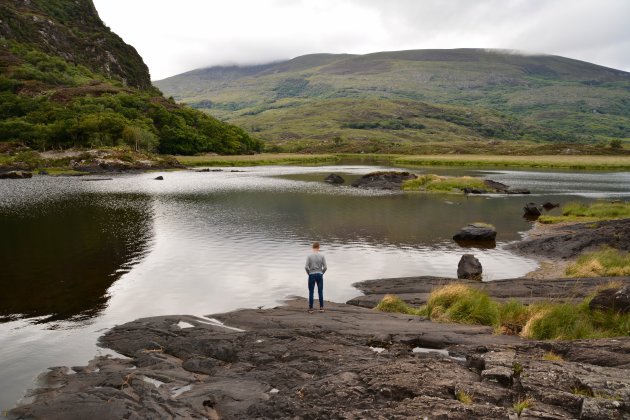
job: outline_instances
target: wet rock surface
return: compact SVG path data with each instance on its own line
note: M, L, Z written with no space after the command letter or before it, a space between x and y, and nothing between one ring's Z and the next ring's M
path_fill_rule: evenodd
M54 368L43 376L44 386L34 392L35 401L12 410L12 418L116 419L123 418L310 418L392 418L505 419L516 418L513 404L528 397L532 403L520 416L534 418L627 418L630 414L630 339L573 341L569 343L535 342L508 336L497 336L487 327L432 323L420 317L378 312L342 304L329 304L325 313L307 314L305 300L296 299L279 308L264 310L241 310L216 316L224 325L206 318L171 316L141 319L114 328L102 337L102 344L115 350L128 358L97 357L84 367ZM546 361L543 356L549 350L561 356L563 361ZM456 399L461 392L471 396L472 402L465 404ZM430 351L439 348L447 351Z
M403 182L412 179L416 179L417 175L407 172L402 172L390 171L388 172L374 172L363 176L351 184L353 187L371 189L400 190Z
M548 234L535 238L525 240L507 246L507 248L528 255L538 257L568 259L573 258L584 252L596 250L605 245L621 250L630 251L630 219L621 219L608 221L575 224L567 226L561 226Z

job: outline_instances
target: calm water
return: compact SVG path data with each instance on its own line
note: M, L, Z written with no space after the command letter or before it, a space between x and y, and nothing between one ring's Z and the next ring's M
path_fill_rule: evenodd
M345 186L331 186L321 182L328 173L335 172L350 180L378 168L365 166L337 166L333 167L269 167L205 173L187 171L164 173L165 181L152 180L157 174L115 176L113 180L88 181L96 177L72 178L37 177L30 180L0 180L0 409L10 408L34 382L34 378L49 366L85 364L93 355L107 352L96 347L96 338L113 325L145 316L180 313L204 315L245 307L272 306L288 295L305 296L306 286L303 264L312 240L320 240L331 270L326 274L326 299L342 302L359 294L350 284L370 278L422 275L456 276L457 262L463 252L473 252L483 264L485 281L519 276L536 268L536 262L504 251L505 244L519 239L531 225L520 217L525 202L566 201L630 197L630 173L598 173L495 171L429 168L427 172L481 176L533 190L530 197L435 195L368 192ZM462 249L449 238L462 226L478 220L494 224L499 232L496 249Z

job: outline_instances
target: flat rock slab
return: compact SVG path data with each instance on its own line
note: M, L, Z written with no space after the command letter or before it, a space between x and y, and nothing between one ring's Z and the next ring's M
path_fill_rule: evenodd
M602 246L609 246L621 250L630 251L630 219L620 219L607 221L575 224L556 228L551 228L547 234L508 245L507 248L527 255L549 258L572 259L584 252L597 250Z
M578 418L583 413L592 416L603 413L616 419L630 416L630 339L578 341L567 343L532 342L515 337L493 335L489 328L452 324L432 323L420 317L378 312L342 304L329 304L325 313L307 314L305 299L295 299L278 308L263 310L241 310L206 318L182 315L146 318L115 327L101 338L101 344L124 354L126 358L97 357L84 367L54 368L42 376L43 387L32 392L33 402L10 411L11 418L85 419L204 418L277 418L332 419L393 418L506 419L515 418L513 403L527 397L532 399L531 413L548 418ZM543 360L543 352L552 350L564 358L561 363ZM463 404L455 397L459 391L472 396L471 404ZM576 386L580 387L598 398L571 392Z

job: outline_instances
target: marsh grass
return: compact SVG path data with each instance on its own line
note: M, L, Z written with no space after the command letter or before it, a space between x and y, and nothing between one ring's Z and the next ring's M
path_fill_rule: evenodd
M468 176L456 177L440 176L432 174L428 174L426 175L422 175L415 179L406 181L403 185L403 190L412 191L424 191L447 192L455 190L462 190L465 188L477 188L481 189L485 188L484 183L482 179Z
M395 158L393 163L404 165L429 166L484 166L507 167L554 168L587 169L630 169L630 156L600 156L578 155L542 155L534 156L512 155L468 155L464 154L458 155L445 155L408 156Z
M515 300L510 300L504 303L493 300L486 293L472 287L459 283L455 283L436 288L430 295L426 306L418 308L412 307L394 295L388 295L377 305L376 310L426 316L435 321L493 326L496 333L511 335L519 335L526 338L545 340L560 340L630 336L630 314L622 314L611 311L591 311L589 307L590 297L578 304L543 301L527 306Z
M561 216L542 216L537 220L546 224L565 222L595 222L597 221L630 218L630 202L622 202L599 201L587 205L579 202L570 202L563 206Z
M579 257L575 263L569 265L566 269L566 275L570 277L590 277L613 276L626 276L630 275L630 253L621 251L609 247L605 247L597 251L585 254Z
M251 166L274 165L296 165L303 164L308 165L328 163L334 162L340 159L338 156L331 154L300 154L279 153L275 154L237 155L230 156L210 155L186 156L177 156L176 159L182 164L188 166Z

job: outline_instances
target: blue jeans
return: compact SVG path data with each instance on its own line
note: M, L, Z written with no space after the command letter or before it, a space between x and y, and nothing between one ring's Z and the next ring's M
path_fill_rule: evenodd
M309 274L308 280L309 298L309 309L313 309L314 297L314 292L315 284L317 284L319 302L320 308L323 308L324 303L323 296L323 274L319 273L314 274Z

